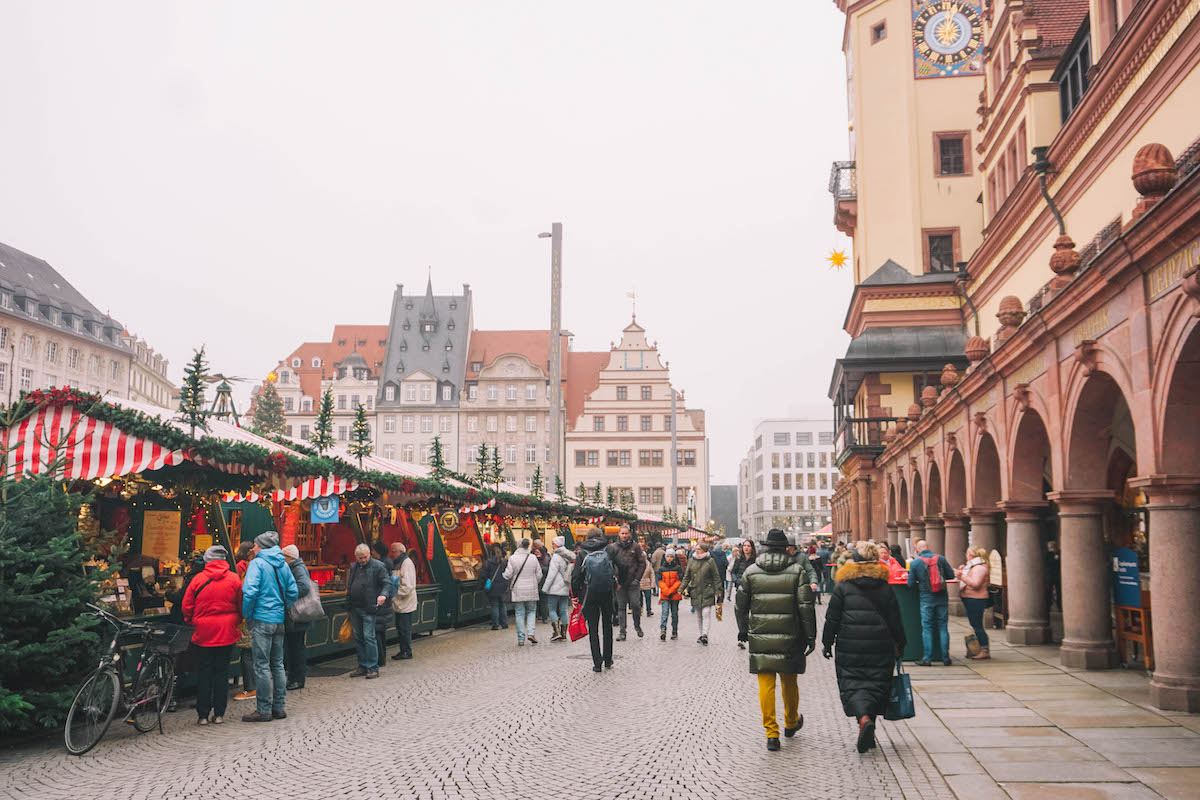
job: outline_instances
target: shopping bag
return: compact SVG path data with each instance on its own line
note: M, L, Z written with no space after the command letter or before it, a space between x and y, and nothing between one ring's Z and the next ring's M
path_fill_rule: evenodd
M975 633L969 633L964 638L965 647L968 657L975 657L980 651L981 647Z
M915 716L915 706L913 698L910 677L904 672L901 660L897 660L896 674L892 678L888 703L884 716L888 720L898 720L911 718Z
M347 643L353 640L353 630L348 617L343 622L338 632L336 639L338 643Z
M576 602L573 606L569 620L568 627L568 634L572 642L576 641L587 636L589 632L586 621L579 606Z

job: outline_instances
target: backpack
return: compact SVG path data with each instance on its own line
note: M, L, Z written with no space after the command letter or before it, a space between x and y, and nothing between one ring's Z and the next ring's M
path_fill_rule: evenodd
M589 592L594 592L608 593L613 591L616 585L614 565L606 549L589 554L584 560L582 568L584 575L584 585Z
M943 578L940 571L939 564L940 556L936 555L932 557L919 557L927 566L929 575L930 591L934 593L940 592L945 589Z

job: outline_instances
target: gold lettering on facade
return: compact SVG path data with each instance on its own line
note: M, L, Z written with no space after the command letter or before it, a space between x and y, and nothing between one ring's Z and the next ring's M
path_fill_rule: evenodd
M1084 341L1096 339L1110 327L1109 320L1109 309L1107 304L1091 314L1072 331L1072 342L1076 347Z
M1041 354L1028 361L1012 374L1008 379L1008 385L1013 386L1024 383L1029 384L1037 377L1046 371L1046 359L1044 354Z
M1164 295L1184 278L1188 274L1200 265L1200 237L1186 245L1162 263L1152 269L1146 276L1146 292L1150 301L1155 300Z

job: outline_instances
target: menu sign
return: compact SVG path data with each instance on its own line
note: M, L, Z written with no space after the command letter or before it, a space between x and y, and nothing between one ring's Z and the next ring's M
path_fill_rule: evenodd
M181 511L147 511L143 512L142 537L142 554L156 558L162 561L178 561L180 556Z

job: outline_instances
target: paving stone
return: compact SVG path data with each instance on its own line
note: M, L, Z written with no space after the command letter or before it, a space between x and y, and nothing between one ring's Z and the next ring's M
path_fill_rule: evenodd
M959 800L1008 800L1008 796L991 777L985 774L975 775L967 774L965 775L955 775L947 777L947 781Z
M1002 784L1009 782L1130 782L1134 780L1127 772L1109 763L1096 761L1051 763L1044 760L1034 761L990 761L983 764L987 772L998 782Z
M1126 771L1168 800L1194 800L1200 793L1200 768L1192 767L1181 767L1179 768L1132 768Z
M1003 783L1003 788L1013 800L1161 800L1160 795L1140 783Z

